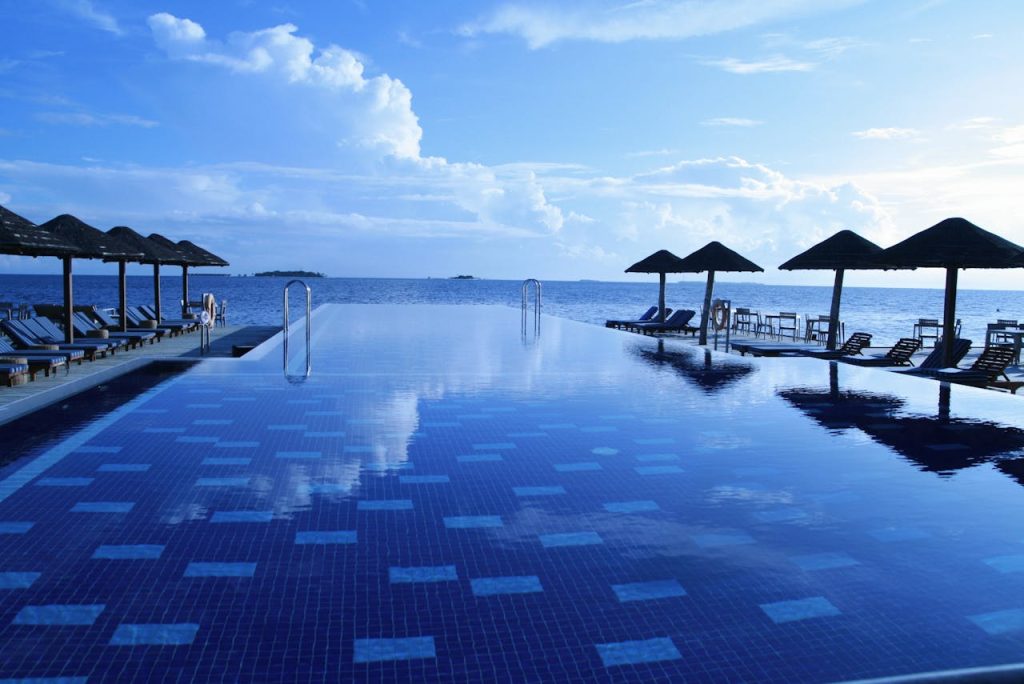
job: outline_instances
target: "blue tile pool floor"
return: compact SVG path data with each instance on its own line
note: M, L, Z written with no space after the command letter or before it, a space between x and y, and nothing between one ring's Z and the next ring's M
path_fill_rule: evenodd
M739 360L545 316L540 337L522 337L518 311L487 307L373 307L333 305L314 312L312 374L304 383L285 380L279 349L261 359L207 361L97 412L90 421L45 440L25 430L46 430L49 419L0 427L6 445L19 445L0 472L0 681L546 681L830 681L1017 662L1024 651L1024 427L1014 397L807 359Z

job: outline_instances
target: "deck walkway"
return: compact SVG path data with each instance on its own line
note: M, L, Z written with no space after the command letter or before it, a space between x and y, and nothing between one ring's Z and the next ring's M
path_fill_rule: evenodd
M257 346L280 332L280 326L224 326L211 329L211 349L205 354L199 353L200 334L196 332L165 338L160 342L146 345L79 365L72 364L68 374L62 369L47 378L40 372L34 381L13 387L0 387L0 425L41 407L90 388L130 371L154 359L189 358L224 358L233 356L233 348L237 346Z

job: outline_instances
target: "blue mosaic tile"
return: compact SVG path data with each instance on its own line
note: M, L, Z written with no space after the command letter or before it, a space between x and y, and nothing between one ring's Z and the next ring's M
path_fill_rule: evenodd
M348 445L343 448L343 453L358 453L371 454L376 453L377 449L372 445Z
M513 487L514 494L519 497L563 495L567 493L563 486L521 486L519 487Z
M480 411L487 413L515 413L516 409L513 407L482 407Z
M0 534L25 534L34 526L34 522L17 521L0 521Z
M792 521L806 518L807 514L802 510L795 508L781 508L777 509L754 512L754 516L758 521L767 523L784 522Z
M537 426L541 430L557 430L574 429L578 426L572 423L553 423L549 424L541 424Z
M968 619L990 635L1000 635L1024 630L1024 609L1014 608L968 616Z
M389 578L391 583L425 583L449 581L454 581L458 579L457 571L454 565L445 566L403 567L389 567Z
M461 423L454 421L424 421L422 424L423 427L430 428L456 428L461 426Z
M201 465L220 466L247 466L251 464L252 459L248 457L209 457L202 460Z
M538 593L544 591L538 576L508 576L504 577L479 578L470 580L471 588L474 595L480 597L508 594Z
M595 532L586 531L582 532L558 533L540 535L539 538L542 545L546 548L552 548L570 546L578 546L604 544L603 539Z
M596 644L595 646L604 665L608 667L665 661L681 659L682 656L671 639L666 637L643 640Z
M1024 571L1024 554L1016 554L1012 555L1007 555L988 558L983 560L983 562L998 571L1004 573L1020 572Z
M6 678L0 679L0 684L88 684L88 676L57 676L55 677L33 677L8 679Z
M364 639L356 639L354 643L354 662L358 663L435 658L436 654L434 640L432 636L420 637Z
M579 428L581 432L586 433L603 433L614 432L618 431L618 428L614 426L585 426L580 428Z
M657 453L655 454L646 454L638 455L635 457L637 461L646 462L654 462L677 461L680 459L679 455L672 453Z
M206 477L198 478L194 485L201 487L247 487L250 483L251 478L246 476L240 476L238 477Z
M305 487L309 494L315 494L330 495L347 494L352 491L352 486L347 484L339 483L311 483Z
M320 417L341 417L344 415L342 411L326 410L311 410L303 412L305 416Z
M129 513L134 507L134 502L124 502L96 501L94 502L77 502L70 510L71 512L82 513L109 513L120 514Z
M802 599L760 604L761 609L777 624L813 618L841 615L840 611L824 597L819 596Z
M23 607L15 617L11 624L18 625L31 625L60 626L72 625L83 626L92 625L105 608L105 604L57 604L55 605L31 605Z
M200 444L205 443L213 444L219 441L219 437L207 436L195 436L183 435L175 438L175 442L180 443L196 443Z
M910 527L890 527L868 532L871 536L882 542L892 542L907 541L923 539L930 537L931 535L919 529Z
M399 482L402 484L441 484L450 482L449 476L445 475L399 475Z
M495 462L504 460L500 454L493 454L483 453L481 454L471 454L457 455L456 458L458 462L466 463L485 462Z
M150 468L152 464L144 463L106 463L100 465L97 469L98 472L147 472Z
M602 466L596 462L577 462L573 463L568 463L554 464L554 469L559 472L572 472L593 471L602 470Z
M346 432L342 431L310 431L303 434L303 436L307 438L343 438L346 436Z
M618 454L619 450L615 448L609 447L596 447L590 450L592 454L599 455L609 456Z
M803 570L808 571L813 571L847 567L858 565L860 562L845 553L839 552L822 552L824 553L810 554L790 557L790 560Z
M635 500L637 501L613 502L609 502L602 505L606 511L614 513L630 513L656 511L661 509L655 501L647 500Z
M222 405L219 403L208 403L190 403L185 405L185 408L189 409L204 410L213 410L222 408Z
M272 521L273 517L273 511L218 511L214 512L210 519L210 523L268 523Z
M533 432L513 432L507 433L506 437L513 438L535 438L548 437L547 433L543 432L531 431Z
M647 476L648 475L682 474L684 471L681 467L673 465L661 465L657 466L637 466L633 468L638 474Z
M88 477L46 477L38 480L34 483L36 486L49 487L82 487L90 485L94 480L94 478Z
M123 447L121 446L82 445L73 450L74 452L84 454L90 453L95 454L115 454L122 451Z
M319 459L322 457L322 453L318 451L279 451L275 453L275 458L281 459L304 460Z
M261 445L259 441L226 441L222 440L213 445L214 447L219 449L238 448L257 448Z
M225 426L234 424L234 420L230 419L197 419L192 421L192 424L196 426Z
M412 462L398 462L394 463L382 462L374 462L370 463L365 463L361 464L361 468L366 471L375 472L389 472L395 470L412 470L416 468Z
M453 529L494 528L503 527L503 522L501 516L491 515L480 515L478 516L456 516L444 517L443 521L446 528Z
M159 559L163 552L165 547L162 545L104 545L97 548L92 555L92 559L105 559L134 560L139 559L152 560Z
M183 576L191 578L206 577L242 577L249 578L254 576L257 564L250 562L190 562L187 566Z
M497 442L493 443L481 443L472 445L472 449L479 451L495 451L516 449L517 448L516 444L509 442Z
M620 602L641 601L686 596L686 592L676 579L613 585L612 588Z
M109 645L116 646L136 646L145 645L168 646L188 645L193 642L200 626L194 623L160 624L122 624L118 626L110 640Z
M0 572L0 590L17 589L29 588L42 574L39 572L15 572Z
M693 539L696 544L703 548L710 548L754 543L755 541L750 535L740 532L735 533L718 533L694 535Z
M357 504L357 510L370 511L405 510L412 510L414 506L412 500L393 499L391 500L360 500Z
M186 428L180 427L147 427L142 430L143 433L152 434L180 434L186 432Z
M300 531L296 533L295 543L299 545L320 545L343 544L353 544L357 542L357 532L353 530L337 530L335 531Z
M659 445L674 444L676 440L673 438L637 438L632 441L639 445L649 446L654 445Z

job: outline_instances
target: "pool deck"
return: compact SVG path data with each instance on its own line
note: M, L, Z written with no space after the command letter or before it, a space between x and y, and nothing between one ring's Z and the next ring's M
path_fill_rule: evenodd
M13 387L0 387L0 425L46 405L95 386L157 359L232 358L234 346L257 346L280 332L280 326L222 326L211 329L211 348L204 354L200 353L200 334L196 332L166 338L157 343L145 345L92 361L85 361L80 365L72 364L68 373L61 369L47 377L39 372L35 380Z

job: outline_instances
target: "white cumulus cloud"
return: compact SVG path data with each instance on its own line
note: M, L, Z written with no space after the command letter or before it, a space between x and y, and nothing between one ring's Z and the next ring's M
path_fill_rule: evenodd
M920 136L920 131L912 128L888 127L872 128L859 131L855 131L850 134L855 137L864 140L903 140L916 138Z
M804 72L813 70L816 66L813 62L795 60L788 57L779 55L759 60L747 61L735 58L711 59L702 60L703 64L721 69L730 73L745 75L780 72Z

